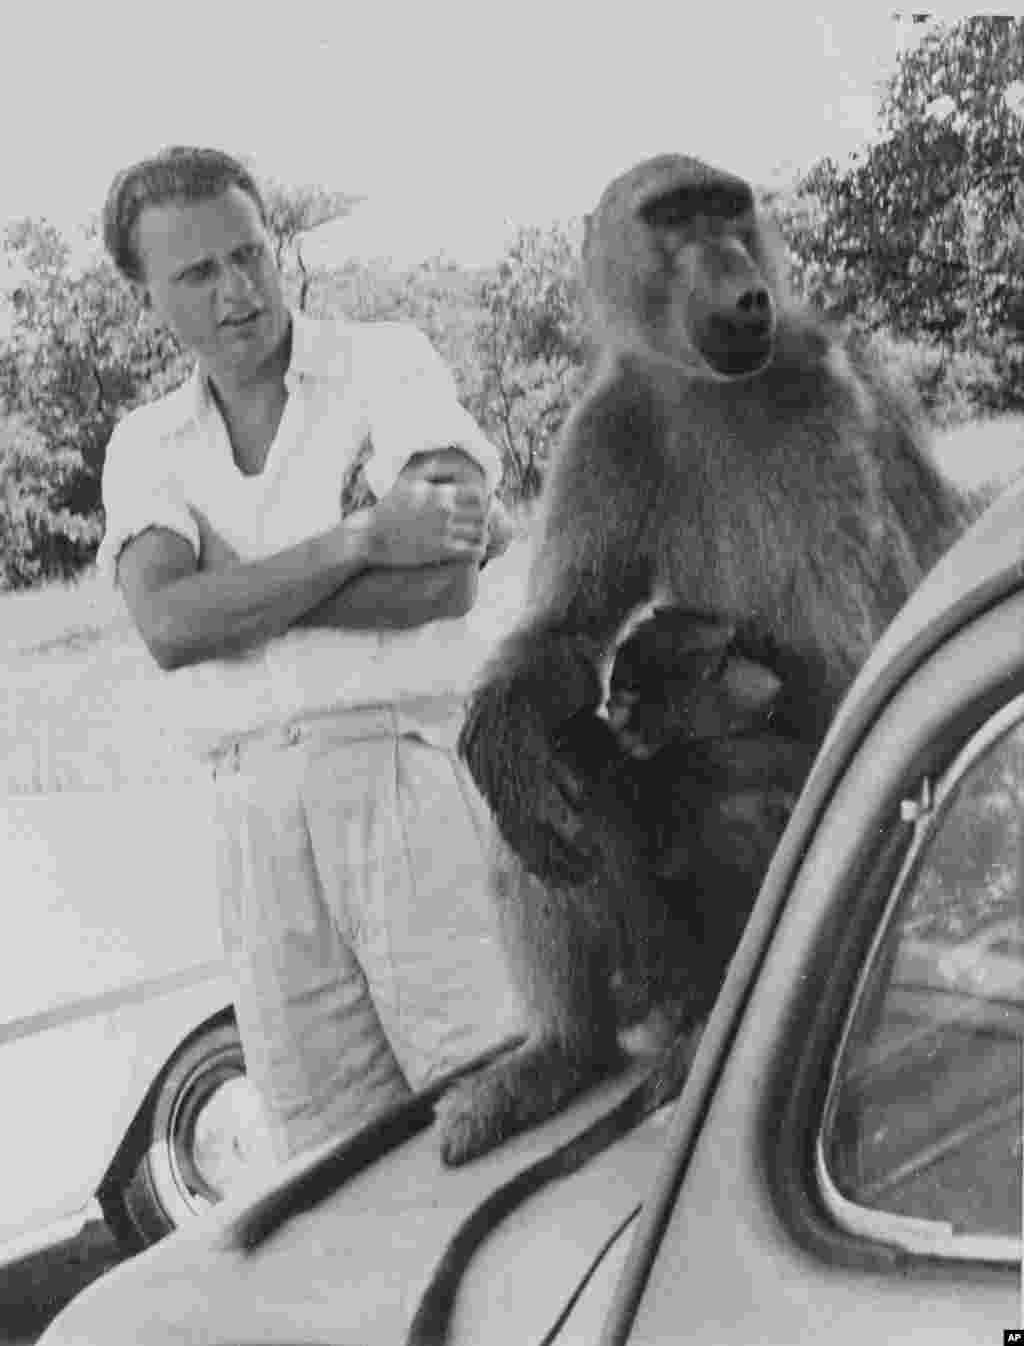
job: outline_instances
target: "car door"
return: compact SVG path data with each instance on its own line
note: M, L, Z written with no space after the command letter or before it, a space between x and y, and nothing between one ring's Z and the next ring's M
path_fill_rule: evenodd
M794 1345L806 1340L992 1343L1020 1322L1022 1047L1024 1043L1024 599L1009 571L946 626L950 631L890 682L872 718L850 715L831 742L847 759L830 780L827 747L779 853L730 974L675 1119L665 1162L632 1247L601 1342ZM878 654L878 669L899 649L905 630Z

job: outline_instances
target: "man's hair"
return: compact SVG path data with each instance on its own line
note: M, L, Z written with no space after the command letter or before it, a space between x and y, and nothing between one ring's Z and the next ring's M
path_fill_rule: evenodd
M172 146L119 172L110 187L103 209L103 238L106 249L118 271L129 280L141 282L145 279L143 265L137 250L135 228L139 215L148 206L208 200L219 196L231 186L236 186L248 194L257 206L263 225L267 223L265 205L253 177L240 162L224 152L208 148Z

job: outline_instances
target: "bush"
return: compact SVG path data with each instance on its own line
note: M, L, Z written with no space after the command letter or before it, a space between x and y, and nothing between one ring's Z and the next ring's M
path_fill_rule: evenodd
M1024 20L985 16L929 29L918 44L903 53L885 91L880 137L844 171L828 158L815 166L780 212L785 233L798 260L796 278L807 297L841 316L855 316L861 326L941 349L954 358L980 356L980 364L956 366L950 400L978 395L980 411L1024 406L1024 352L1019 337L1024 214ZM925 395L945 400L926 379Z
M546 231L534 228L519 229L495 277L484 282L479 293L483 313L474 342L479 382L467 404L480 423L502 447L505 460L505 490L511 501L531 501L540 491L551 446L582 387L584 372L584 335L577 295L577 251L566 230L554 227Z
M80 457L70 448L51 452L40 434L22 418L13 417L0 426L0 588L17 589L32 587L45 580L78 572L92 557L103 533L99 514L84 515L70 511L65 503L71 494L80 470Z
M1004 405L1005 388L995 361L979 352L970 350L950 350L943 346L910 339L899 340L883 330L867 335L867 344L892 377L912 390L931 424L938 429L950 428L999 411Z

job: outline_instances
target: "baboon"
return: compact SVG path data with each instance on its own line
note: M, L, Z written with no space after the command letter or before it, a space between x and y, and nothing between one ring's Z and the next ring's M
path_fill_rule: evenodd
M761 879L816 752L814 743L801 741L796 687L781 680L790 663L774 642L752 624L684 609L660 609L636 629L616 653L605 721L584 710L576 714L559 735L560 759L570 761L574 784L575 843L598 858L594 875L572 890L571 899L603 933L614 994L624 988L634 999L615 997L621 1027L657 1006L668 1011L669 1042L644 1078L610 1111L494 1189L459 1225L439 1260L413 1318L406 1346L438 1346L445 1342L460 1281L476 1250L500 1221L547 1183L576 1171L681 1091L701 1030L756 895ZM610 809L618 820L624 808L631 811L632 833L606 830Z
M883 628L969 519L968 508L927 456L914 411L880 371L787 293L781 245L757 209L748 183L691 158L665 154L640 164L610 184L586 225L582 264L590 334L599 356L549 469L524 621L500 646L471 699L459 746L506 842L496 893L505 946L532 1019L529 1040L518 1052L456 1085L441 1102L442 1155L449 1164L463 1162L550 1115L619 1060L615 981L619 948L643 944L648 901L635 903L613 868L595 883L600 864L629 850L629 812L609 796L601 827L585 826L577 804L589 783L567 729L602 704L601 664L630 614L652 598L752 625L777 649L788 734L802 744L819 745L841 697ZM716 909L742 907L705 854L709 868L696 882ZM675 820L677 845L700 856L700 810ZM665 956L691 963L685 950Z

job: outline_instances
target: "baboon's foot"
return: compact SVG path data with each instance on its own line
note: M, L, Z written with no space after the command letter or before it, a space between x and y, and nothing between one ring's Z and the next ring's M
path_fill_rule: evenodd
M479 1157L517 1133L554 1115L597 1079L621 1066L623 1058L616 1045L590 1057L570 1056L560 1045L551 1043L528 1045L515 1055L457 1083L437 1104L442 1162L453 1167Z

